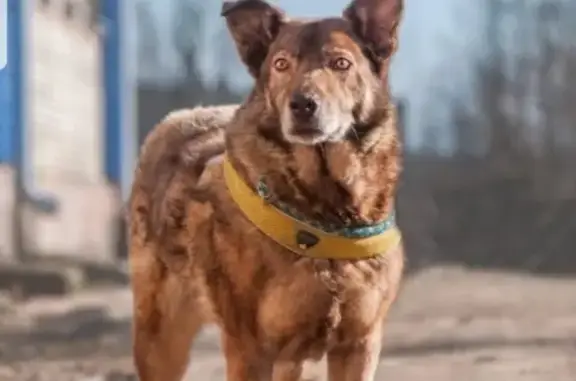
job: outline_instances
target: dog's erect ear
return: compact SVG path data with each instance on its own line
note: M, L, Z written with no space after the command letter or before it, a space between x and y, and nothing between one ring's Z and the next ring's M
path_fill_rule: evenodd
M284 21L284 15L282 11L261 0L239 0L235 1L224 1L221 14L225 17L230 32L236 44L240 57L254 77L258 76L262 65L268 53L269 47L277 36L278 32Z
M354 32L362 39L367 46L378 59L383 60L388 58L393 54L397 47L398 39L398 26L402 17L404 0L355 0L344 10L344 18L348 20L351 24Z

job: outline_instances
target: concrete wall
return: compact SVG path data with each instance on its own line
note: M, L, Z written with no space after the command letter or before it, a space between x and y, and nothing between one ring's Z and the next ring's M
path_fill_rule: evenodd
M0 165L0 258L9 258L13 256L14 252L12 237L12 216L14 204L13 170L9 167L5 165Z
M27 209L25 219L27 248L42 255L77 256L93 260L106 260L112 256L116 239L113 222L119 208L116 194L106 183L104 175L103 119L101 94L99 37L93 26L93 18L88 0L77 0L70 2L58 0L30 0L30 16L26 39L28 46L27 53L26 124L28 129L26 139L27 183L32 193L45 194L58 200L58 210L54 215L43 214ZM11 255L8 232L11 224L7 219L13 198L11 193L4 191L4 184L8 182L7 170L0 170L0 256Z
M60 183L72 183L86 185L96 185L102 183L103 145L99 45L99 36L91 29L89 13L85 7L80 6L86 3L78 0L74 2L77 6L70 14L62 1L52 1L47 5L42 5L42 0L36 0L37 4L32 11L27 39L29 44L28 69L28 139L28 155L33 185L44 189Z

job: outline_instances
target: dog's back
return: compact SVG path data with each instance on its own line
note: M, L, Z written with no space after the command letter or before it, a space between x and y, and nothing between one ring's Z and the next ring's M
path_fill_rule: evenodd
M178 110L169 114L150 132L142 146L131 194L129 210L133 237L161 236L176 227L177 221L174 221L173 204L180 204L184 202L182 188L194 189L207 163L224 152L224 130L238 109L237 104Z

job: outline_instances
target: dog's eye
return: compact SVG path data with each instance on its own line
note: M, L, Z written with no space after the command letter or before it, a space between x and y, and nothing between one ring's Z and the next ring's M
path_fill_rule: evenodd
M289 67L289 63L287 59L283 58L279 58L275 60L274 59L273 65L275 70L279 71L280 72L286 71Z
M340 57L332 61L330 66L331 66L333 70L344 71L348 70L351 66L352 64L348 59Z

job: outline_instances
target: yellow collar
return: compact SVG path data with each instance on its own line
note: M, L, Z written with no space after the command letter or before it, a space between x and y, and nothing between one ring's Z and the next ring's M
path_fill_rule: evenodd
M379 234L364 238L350 238L328 233L304 223L290 216L268 203L251 189L246 184L233 167L226 156L223 163L224 178L232 198L248 219L264 234L286 248L297 254L316 258L329 259L362 259L386 254L400 244L401 236L399 229L393 226Z

